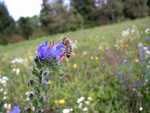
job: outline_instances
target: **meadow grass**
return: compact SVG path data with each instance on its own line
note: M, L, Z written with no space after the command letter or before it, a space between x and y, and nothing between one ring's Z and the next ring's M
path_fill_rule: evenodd
M144 75L146 71L149 71L148 65L149 67L148 61L150 61L149 56L144 58L143 63L138 65L140 59L139 57L140 51L137 46L141 42L143 47L150 47L150 41L148 41L148 37L150 37L150 32L145 33L145 29L150 28L150 17L146 17L146 18L123 22L121 23L98 27L82 30L49 36L39 38L39 39L22 42L5 46L0 46L0 72L3 76L7 76L9 80L5 89L8 92L6 96L9 97L3 103L11 103L11 105L20 105L22 109L31 103L27 99L26 92L30 90L27 85L28 80L32 78L32 75L29 68L33 66L33 57L36 56L36 50L37 46L45 41L55 40L56 41L60 39L65 36L69 37L76 45L73 51L71 59L65 59L62 63L63 69L66 74L65 78L54 77L49 81L50 87L48 95L48 100L50 104L45 108L49 112L60 113L66 108L72 108L74 113L81 113L85 112L94 113L127 113L142 112L146 113L150 112L149 108L150 102L150 93L148 89L147 89L150 85L150 84L144 81L150 81L150 74ZM12 60L19 57L24 60L20 63L12 63ZM80 97L84 97L83 101L79 103L76 102ZM121 64L124 59L128 60L125 65ZM136 86L141 81L143 85ZM93 100L87 100L90 96ZM19 72L18 72L13 69L19 69ZM2 93L1 97L2 99L4 95ZM116 75L117 72L121 72L119 74ZM128 71L130 67L131 71ZM123 35L123 31L125 32Z

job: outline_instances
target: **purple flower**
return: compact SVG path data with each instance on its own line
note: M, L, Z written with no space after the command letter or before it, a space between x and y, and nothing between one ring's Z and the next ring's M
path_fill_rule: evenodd
M125 65L127 61L125 58L122 63L122 65Z
M139 55L140 57L144 55L142 54L141 52Z
M131 68L128 68L129 73L131 70Z
M150 37L148 37L148 41L150 41Z
M142 43L138 43L138 46L139 48L143 46Z
M135 85L138 87L142 84L141 80L140 82Z
M120 72L116 72L116 74L119 78L121 74Z
M143 54L141 53L140 52L139 56L142 61L143 59Z
M46 59L48 57L56 58L60 58L63 54L64 53L62 49L64 46L63 44L56 45L55 47L54 42L54 40L52 45L50 41L50 46L47 45L49 44L45 41L44 43L38 46L37 51L39 58L44 59Z
M149 71L146 71L145 74L148 75L149 73Z
M141 63L139 60L138 64L140 65Z
M51 49L49 53L49 56L54 58L55 57L60 58L63 54L64 53L62 49L64 46L63 44L60 44L56 46Z
M14 106L13 109L13 111L9 111L8 113L20 113L21 111L19 107L20 106Z
M48 48L48 43L45 41L43 44L39 45L37 49L38 55L41 59L45 59L47 57L50 50L49 46Z

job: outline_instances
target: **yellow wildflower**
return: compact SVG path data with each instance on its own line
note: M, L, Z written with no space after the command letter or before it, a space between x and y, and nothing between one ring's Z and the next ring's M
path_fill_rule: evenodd
M87 53L87 51L85 51L84 50L83 55L86 55Z
M95 57L95 60L98 61L100 59L97 57Z
M103 46L99 46L98 50L99 49L101 51L105 50L104 49L104 47Z
M63 99L59 100L60 105L61 104L64 104L66 102L64 101L66 100Z
M57 104L58 102L58 100L54 100L56 101L53 103Z
M90 58L92 61L94 59L92 55Z
M136 64L138 61L139 63L139 59L135 59Z
M121 42L120 47L120 48L124 48L124 46Z
M77 64L73 64L73 68L76 69L77 68Z

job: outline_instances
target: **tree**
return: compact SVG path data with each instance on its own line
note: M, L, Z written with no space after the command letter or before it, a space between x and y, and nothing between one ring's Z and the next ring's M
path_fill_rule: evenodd
M124 0L124 7L125 5L124 10L125 17L133 19L147 16L148 15L148 11L147 0Z
M98 17L98 8L96 6L96 0L72 0L71 3L71 4L83 18L84 20L84 24L86 27L95 26L96 25L96 21Z
M98 24L101 25L112 23L116 22L121 21L124 19L123 8L124 8L123 3L121 0L98 0L99 14Z
M32 24L30 21L29 17L24 18L26 17L23 17L19 18L19 19L17 23L17 25L18 31L17 29L18 33L18 34L22 35L22 36L28 40L29 40L31 35L32 35L33 31Z
M65 26L67 31L70 30L75 30L79 28L83 28L83 24L84 22L83 17L76 11L78 10L74 10L76 9L72 6L68 12L67 13L67 17L69 17L65 19L66 21L66 22Z
M68 10L63 4L63 0L57 0L54 2L50 2L47 0L43 0L42 8L40 16L41 18L41 22L44 28L49 34L53 34L57 33L64 32L71 30L75 30L80 27L81 27L81 26L83 22L83 20L80 14L78 14L76 10L72 7Z
M59 4L60 2L59 7L57 3L49 3L49 1L47 0L43 0L42 8L40 16L41 18L41 22L46 31L52 34L56 33L61 31L62 33L62 28L59 27L62 26L64 23L64 17L65 7L62 6L62 2L60 1L59 0Z
M147 0L147 5L149 8L149 12L148 10L150 16L150 0Z
M5 5L3 4L5 3L0 2L0 44L4 45L8 44L11 38L12 37L10 37L13 32L14 32L15 24L15 23L12 17L10 16L8 11Z

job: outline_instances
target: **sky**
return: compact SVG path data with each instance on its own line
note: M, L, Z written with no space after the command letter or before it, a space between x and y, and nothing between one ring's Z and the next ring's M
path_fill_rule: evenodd
M21 16L25 17L29 16L27 17L31 17L35 15L39 15L40 13L41 8L42 0L0 0L0 1L4 1L5 4L8 10L10 15L15 19L13 20L18 20ZM69 0L65 0L64 4L68 4L69 2Z

